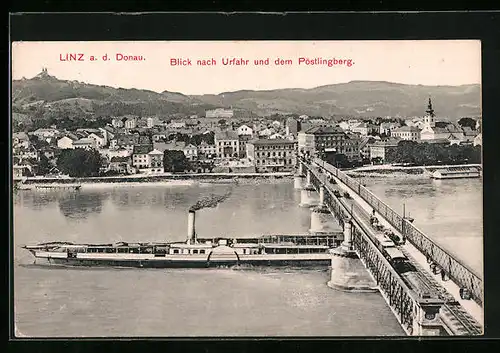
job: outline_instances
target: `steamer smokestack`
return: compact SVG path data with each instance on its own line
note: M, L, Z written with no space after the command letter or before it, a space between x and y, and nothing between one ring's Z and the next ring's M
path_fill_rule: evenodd
M187 238L187 243L189 244L193 244L196 242L195 229L195 213L197 213L193 210L189 210L188 215L188 219Z

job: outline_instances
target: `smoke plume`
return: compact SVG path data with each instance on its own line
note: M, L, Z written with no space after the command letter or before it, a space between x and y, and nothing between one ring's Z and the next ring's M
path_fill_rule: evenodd
M200 210L204 208L213 208L224 201L231 195L232 191L233 190L228 190L225 194L221 195L211 194L198 200L194 205L189 208L189 211L196 211Z

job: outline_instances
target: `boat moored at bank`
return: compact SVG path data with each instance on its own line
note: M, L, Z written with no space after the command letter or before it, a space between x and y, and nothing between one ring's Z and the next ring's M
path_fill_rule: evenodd
M452 169L448 168L444 169L439 169L433 172L430 177L433 179L445 179L468 178L479 178L481 174L480 173L479 169L470 167L472 168L456 168Z

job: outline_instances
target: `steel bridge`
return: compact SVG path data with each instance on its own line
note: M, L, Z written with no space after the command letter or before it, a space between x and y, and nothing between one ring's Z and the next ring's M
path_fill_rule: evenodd
M475 301L481 304L483 292L480 277L432 241L412 224L394 211L358 182L336 168L321 160L312 160L300 159L299 170L307 170L309 181L317 191L322 187L323 201L343 228L347 219L351 224L353 246L360 258L376 281L381 293L384 297L406 333L410 335L477 335L482 333L482 328L437 281L425 275L425 270L418 269L415 275L420 283L426 287L424 292L407 281L389 262L377 246L372 228L369 223L369 214L354 202L335 196L336 186L330 183L329 178L336 178L349 187L378 212L411 243L429 259L446 271L449 277L462 287L469 289Z

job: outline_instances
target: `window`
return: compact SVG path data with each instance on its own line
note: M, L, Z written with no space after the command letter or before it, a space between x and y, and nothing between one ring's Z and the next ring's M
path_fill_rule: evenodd
M173 254L179 254L179 250L178 249L174 249L173 252Z
M127 253L129 252L129 248L118 248L117 251L119 253Z
M199 250L200 255L201 254L205 254L205 250Z
M198 254L198 250L193 250L192 253L194 254Z

